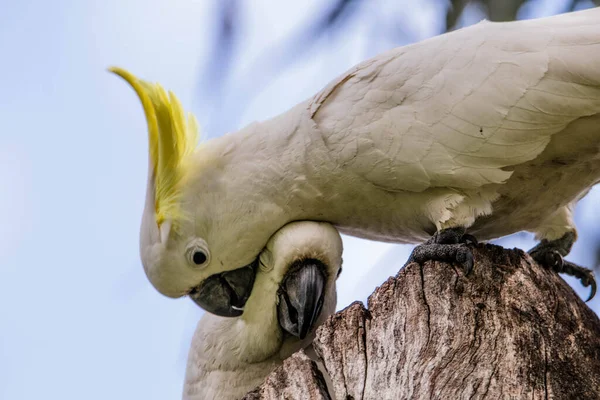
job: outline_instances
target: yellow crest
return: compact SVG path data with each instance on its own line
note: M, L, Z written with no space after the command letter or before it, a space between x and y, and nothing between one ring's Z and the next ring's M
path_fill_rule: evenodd
M149 149L155 188L155 205L156 221L159 226L167 219L174 221L183 216L179 206L180 188L190 156L196 147L198 140L198 124L193 114L188 113L186 120L184 111L177 97L171 92L167 93L160 84L147 82L139 79L124 69L113 67L108 70L121 77L132 86L142 103L148 125Z

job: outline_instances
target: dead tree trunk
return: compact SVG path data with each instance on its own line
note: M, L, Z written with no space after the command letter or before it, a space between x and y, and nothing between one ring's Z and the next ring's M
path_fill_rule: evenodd
M315 363L302 353L296 354L268 377L264 384L246 397L253 399L448 399L556 399L575 400L600 399L600 320L559 276L539 266L521 250L508 250L492 245L480 245L474 248L475 268L467 277L461 268L443 263L410 264L395 277L389 279L370 296L367 310L359 301L334 315L318 330L314 345L332 382L328 389Z

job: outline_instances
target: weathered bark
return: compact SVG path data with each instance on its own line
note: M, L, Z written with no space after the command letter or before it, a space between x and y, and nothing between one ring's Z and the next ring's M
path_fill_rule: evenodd
M262 385L246 395L242 400L277 399L303 399L330 400L331 398L327 390L325 381L315 362L310 359L302 349L284 361L284 363L270 374Z
M334 315L318 330L314 345L333 383L329 389L332 397L339 399L600 399L600 320L558 275L539 266L521 250L508 250L492 245L480 245L474 248L475 268L468 277L460 267L442 263L410 264L394 278L390 278L370 296L367 310L359 301ZM328 398L322 379L315 372L316 367L302 354L302 362L311 366L302 371L297 365L288 362L274 372L259 390L263 399L291 399ZM269 391L267 387L286 374L303 374L304 378L285 388ZM319 387L319 397L311 397L315 387Z

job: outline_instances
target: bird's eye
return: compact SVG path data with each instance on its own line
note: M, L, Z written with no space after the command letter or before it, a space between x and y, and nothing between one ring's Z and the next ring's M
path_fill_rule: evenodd
M189 244L186 252L188 261L191 266L196 267L202 267L208 264L210 260L210 254L207 248L205 241L201 239L197 239Z
M206 254L202 251L195 251L192 257L194 264L199 265L201 265L205 263L207 259L207 258Z

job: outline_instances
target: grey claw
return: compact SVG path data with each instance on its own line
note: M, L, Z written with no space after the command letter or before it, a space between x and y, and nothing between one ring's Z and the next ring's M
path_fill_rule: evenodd
M465 228L449 228L437 232L425 243L414 248L408 262L417 262L419 265L428 260L440 261L450 263L459 263L464 267L465 275L469 275L474 267L474 261L472 251L466 244L477 244L477 240L474 236L464 233Z
M478 241L475 236L474 236L470 234L464 234L462 237L462 242L466 244L478 245Z
M563 272L578 279L579 279L580 283L585 287L591 286L591 293L586 302L590 301L595 295L597 288L596 280L592 271L586 268L566 260L563 260L563 266L562 271L558 272Z
M415 247L409 258L408 262L415 262L422 265L425 262L429 260L451 263L460 263L464 268L466 276L471 272L474 266L474 261L472 251L465 245L451 244L453 245L443 244L426 244Z
M562 272L563 266L563 259L561 255L556 251L554 250L550 250L552 251L549 251L544 254L545 262L546 266L557 272Z
M472 252L469 248L463 247L458 250L456 256L456 261L460 263L464 266L465 270L465 275L468 276L473 269L474 263Z
M591 292L586 302L588 302L593 299L596 293L597 289L597 285L595 281L595 280L591 282Z
M588 276L586 277L581 279L581 284L585 287L591 286L591 291L586 303L593 299L595 296L597 289L597 284L593 276Z
M544 239L529 251L530 256L539 264L558 273L563 273L578 279L584 287L591 286L591 292L586 302L590 301L595 296L597 289L597 285L592 271L587 268L583 267L562 258L568 255L573 244L576 234L573 232L567 232L563 237L551 241Z

